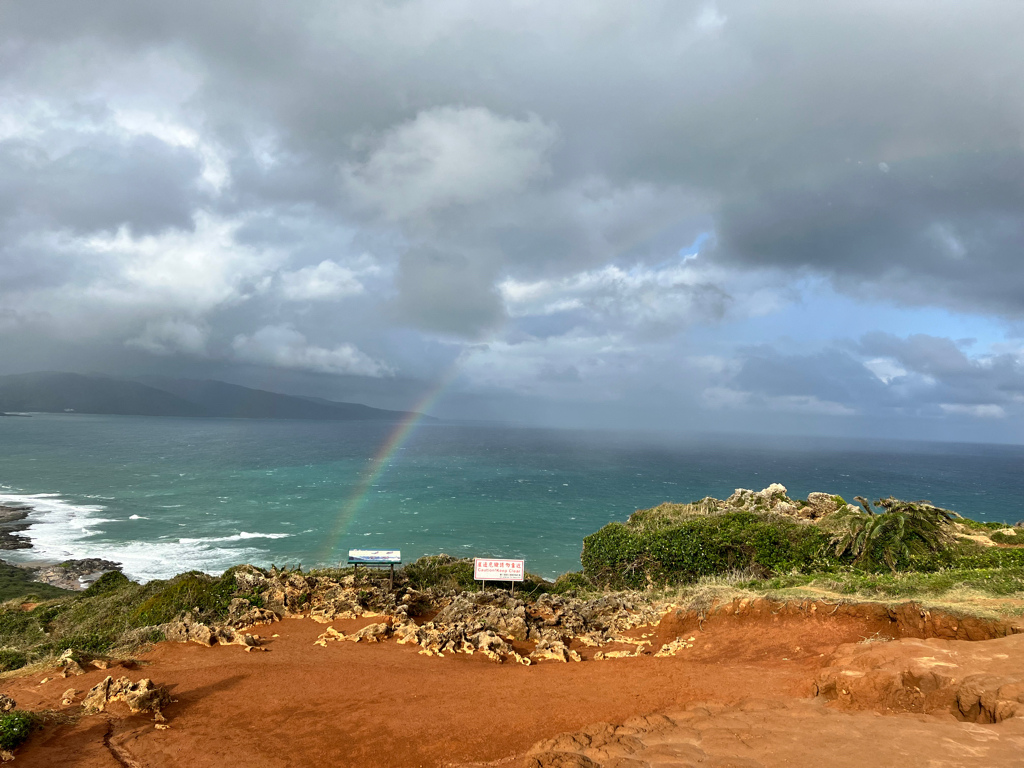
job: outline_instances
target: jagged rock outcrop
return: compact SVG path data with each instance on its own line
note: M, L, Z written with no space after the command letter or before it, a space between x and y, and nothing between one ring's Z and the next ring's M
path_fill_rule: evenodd
M275 622L279 620L278 615L272 611L261 607L254 606L247 600L240 598L235 598L230 603L226 625L236 630L247 629L257 625Z
M132 714L151 712L161 718L161 709L172 701L165 686L155 685L152 680L145 678L135 683L125 676L115 680L109 675L87 693L81 705L88 712L103 712L111 702L121 701L127 705Z
M206 646L211 646L215 644L230 645L238 645L247 647L258 646L259 642L257 638L248 633L242 632L229 625L219 625L211 627L194 619L191 614L185 614L180 620L166 624L161 627L167 640L174 642L193 642Z

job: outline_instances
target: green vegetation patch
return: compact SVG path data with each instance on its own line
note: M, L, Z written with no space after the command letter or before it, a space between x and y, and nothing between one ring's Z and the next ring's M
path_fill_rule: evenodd
M62 589L43 583L33 581L31 571L0 561L0 602L21 598L25 602L51 599L73 595L72 591Z
M28 663L27 655L20 651L13 649L0 649L0 672L4 672L22 668Z
M162 632L155 626L174 620L187 611L194 611L197 619L206 622L215 622L225 618L235 587L234 571L229 571L219 578L196 572L185 573L169 580L156 580L141 586L117 572L106 574L81 593L60 591L67 597L42 603L28 611L22 610L20 602L6 604L0 610L0 649L0 668L12 669L59 654L68 649L98 654L133 650L140 645L163 640ZM5 663L4 653L11 654Z
M704 517L690 517L671 527L642 527L613 523L585 538L582 558L584 575L594 583L603 587L640 589L652 585L687 583L705 577L737 570L761 571L765 574L795 570L827 570L838 564L838 559L828 553L829 535L816 527L778 516L746 512L733 512Z
M29 713L19 710L13 710L0 716L0 750L12 751L25 742L31 733L35 723L34 719Z
M990 539L994 542L1013 545L1024 545L1024 529L1014 529L1008 533L1001 530L989 534Z
M201 572L191 572L174 577L170 582L163 582L161 588L134 608L130 615L134 626L145 626L165 623L173 620L183 613L192 610L200 615L219 618L226 614L235 589L235 581L231 571L217 579Z
M786 574L767 579L741 583L736 586L766 591L780 591L803 587L813 587L823 591L853 596L900 599L941 598L957 592L970 591L997 598L1011 596L1024 591L1024 567L1003 568L951 569L932 572L870 573L849 569L823 574Z

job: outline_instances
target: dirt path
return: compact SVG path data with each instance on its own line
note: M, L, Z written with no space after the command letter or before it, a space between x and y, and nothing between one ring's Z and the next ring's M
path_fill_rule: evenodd
M81 694L108 674L150 678L169 687L176 702L164 710L171 728L158 731L150 717L128 715L120 709L45 729L19 752L16 765L26 768L166 768L326 766L440 766L500 761L517 766L534 743L599 722L622 723L638 715L682 710L698 701L732 709L751 699L791 702L812 696L815 677L831 652L844 643L856 643L878 632L877 621L849 616L797 616L748 621L733 617L691 628L665 621L652 639L656 642L693 631L694 644L674 658L645 657L565 664L499 665L478 656L424 657L412 646L335 642L319 648L313 642L326 627L306 619L292 619L256 629L266 640L267 653L245 653L241 647L163 643L141 658L145 665L132 670L96 671L39 685L44 673L3 681L0 690L16 699L20 708L80 712ZM79 692L74 705L61 708L61 695L72 686ZM361 623L338 621L336 628L351 632Z

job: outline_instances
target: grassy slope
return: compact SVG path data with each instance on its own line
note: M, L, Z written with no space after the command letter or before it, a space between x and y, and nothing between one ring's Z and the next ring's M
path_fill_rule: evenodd
M52 599L72 596L74 592L62 589L38 582L32 581L31 574L24 569L0 561L0 602L23 597L35 601Z

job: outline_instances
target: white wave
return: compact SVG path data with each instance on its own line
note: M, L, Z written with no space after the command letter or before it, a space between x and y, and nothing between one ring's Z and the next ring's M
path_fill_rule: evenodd
M106 510L101 505L77 504L65 500L55 493L29 494L6 494L0 494L0 504L24 505L32 508L25 521L32 524L24 533L32 541L33 549L5 551L4 558L16 562L26 562L42 560L57 561L95 557L120 562L126 575L142 583L154 579L165 579L186 571L195 570L218 574L235 564L265 560L268 552L252 546L220 546L224 543L260 539L278 539L292 534L240 532L229 536L200 538L185 538L170 540L117 542L99 538L103 532L95 527L108 522L117 522L98 514Z
M217 542L236 541L250 539L277 539L289 537L293 535L288 533L252 533L243 531L237 534L222 537L190 538L185 538L179 539L179 543L186 543L190 544L202 542Z
M128 519L133 520L144 519L148 520L149 518L144 516L136 515L138 514L134 514L128 517L130 518Z

